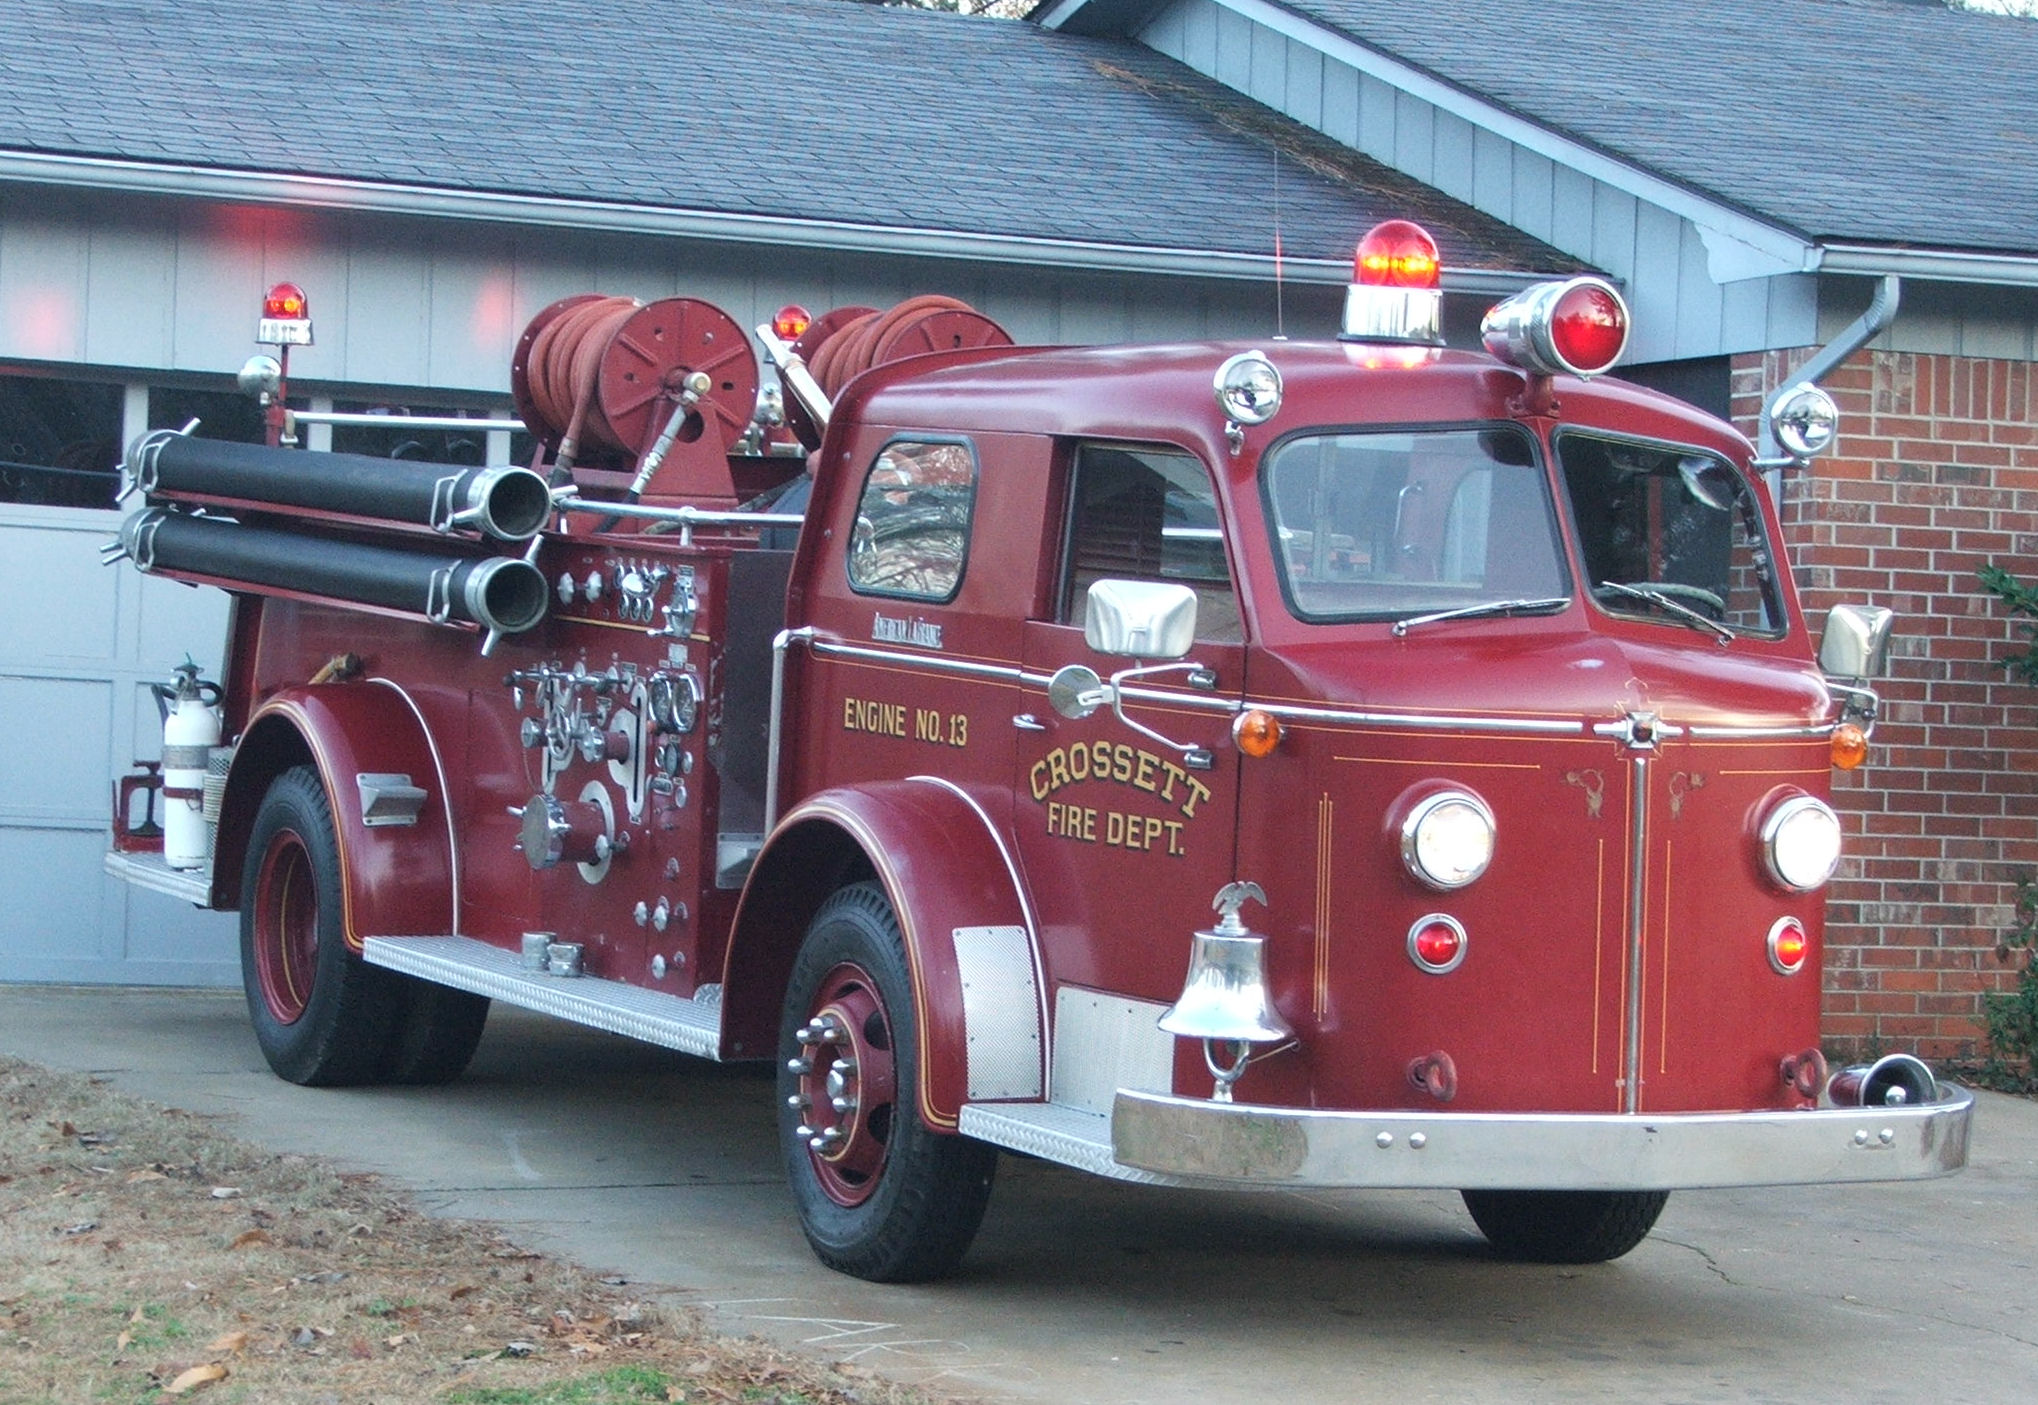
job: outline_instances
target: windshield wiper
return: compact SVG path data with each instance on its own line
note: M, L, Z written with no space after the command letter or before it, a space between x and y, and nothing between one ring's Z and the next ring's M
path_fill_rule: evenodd
M1398 620L1392 627L1392 635L1401 637L1414 627L1447 620L1553 612L1568 606L1571 602L1568 597L1505 600L1471 605Z
M1737 637L1731 629L1658 590L1644 588L1610 580L1600 582L1599 591L1616 593L1652 604L1692 627L1713 633L1723 647Z

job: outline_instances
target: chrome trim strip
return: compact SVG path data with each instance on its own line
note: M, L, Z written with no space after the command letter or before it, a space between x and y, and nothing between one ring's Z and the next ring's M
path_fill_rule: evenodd
M1631 1115L1639 1111L1642 1040L1641 1023L1644 985L1642 965L1645 955L1647 824L1649 754L1637 754L1632 761L1630 805L1632 810L1628 877L1629 917L1623 1107Z
M1711 725L1689 724L1682 730L1693 739L1755 740L1762 739L1815 739L1829 737L1839 724L1836 720L1828 723L1769 727L1740 727L1728 725Z
M810 627L782 630L774 637L768 724L766 790L764 800L763 834L768 837L777 827L784 702L784 668L786 652L794 642L814 642L816 632Z
M1522 719L1371 712L1341 709L1311 707L1297 704L1256 702L1248 700L1244 706L1272 713L1278 718L1375 726L1409 727L1445 731L1512 732L1525 734L1579 736L1587 734L1588 723L1582 719Z
M204 869L190 870L172 869L164 861L160 852L126 852L109 849L103 857L103 868L106 873L127 883L187 901L201 908L210 908L212 881L210 861Z
M1020 681L1024 675L1017 665L995 664L953 658L931 653L911 653L874 648L822 638L810 627L804 631L815 654L911 665L941 672L1006 681Z
M369 963L575 1023L713 1060L720 1060L721 1005L682 998L592 976L559 977L527 971L519 955L472 938L452 936L367 937L363 957Z
M1967 1164L1972 1093L1941 1083L1934 1101L1916 1106L1674 1115L1349 1112L1225 1103L1125 1090L1118 1092L1111 1121L1114 1158L1122 1166L1200 1184L1273 1188L1323 1187L1638 1190L1909 1180L1948 1175Z

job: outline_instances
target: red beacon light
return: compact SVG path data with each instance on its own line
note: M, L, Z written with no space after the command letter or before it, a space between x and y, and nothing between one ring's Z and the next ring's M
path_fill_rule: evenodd
M812 317L805 307L795 304L787 304L775 313L772 324L774 335L782 341L789 343L795 341L806 332L812 323Z
M1342 332L1342 340L1441 346L1441 265L1435 240L1418 224L1397 218L1374 226L1359 243L1354 256L1353 282L1349 285Z
M283 282L272 286L265 295L262 315L258 329L257 342L269 345L312 345L313 337L307 297L301 288L293 283Z
M1585 378L1604 373L1617 363L1626 346L1630 327L1629 309L1616 289L1607 281L1590 275L1537 284L1503 301L1490 310L1482 323L1482 342L1490 354L1535 375L1568 374Z

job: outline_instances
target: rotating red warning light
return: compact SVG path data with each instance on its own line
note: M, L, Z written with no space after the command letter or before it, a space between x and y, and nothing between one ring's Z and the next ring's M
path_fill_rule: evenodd
M1441 345L1441 266L1436 242L1426 230L1411 221L1396 219L1377 224L1358 244L1346 302L1342 338L1348 341L1397 343L1427 347Z
M281 282L272 286L265 295L262 315L258 329L257 342L269 345L311 345L313 340L307 297L303 290L293 283Z
M1394 219L1383 222L1370 230L1357 247L1354 263L1354 282L1368 286L1422 289L1434 289L1440 286L1441 269L1437 245L1431 235L1419 225L1407 220Z

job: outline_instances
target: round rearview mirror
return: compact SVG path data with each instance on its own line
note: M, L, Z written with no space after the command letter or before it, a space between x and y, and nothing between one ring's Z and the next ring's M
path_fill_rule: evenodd
M242 393L257 397L271 397L280 389L282 372L280 363L276 358L265 354L257 354L248 358L237 374L237 384Z

